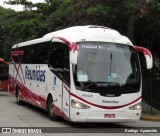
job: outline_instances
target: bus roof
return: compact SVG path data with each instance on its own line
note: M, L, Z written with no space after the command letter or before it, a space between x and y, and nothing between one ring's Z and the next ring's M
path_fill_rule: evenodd
M64 29L49 33L45 35L41 38L32 40L25 42L14 45L12 48L16 48L17 46L19 47L23 46L30 45L42 42L51 41L52 38L55 37L60 37L65 39L69 41L70 42L75 42L90 41L94 41L111 42L125 44L132 45L131 41L126 37L122 35L117 31L113 29L106 27L102 26L88 25L86 26L77 26L71 27Z

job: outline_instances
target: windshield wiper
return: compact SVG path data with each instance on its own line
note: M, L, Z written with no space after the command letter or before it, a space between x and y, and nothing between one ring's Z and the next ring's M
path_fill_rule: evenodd
M99 87L119 87L120 85L118 83L114 82L92 82L92 83L86 86L82 87L83 91L84 90L93 85L95 85Z
M107 89L107 91L101 91L99 92L101 96L105 96L112 97L121 96L119 95L124 94L138 92L138 89L134 89L129 87L119 87L119 89Z
M97 83L96 82L92 82L92 83L88 85L83 87L82 89L84 90L93 85Z
M127 93L128 92L138 92L140 90L129 87L120 87L119 89L113 90L115 91Z

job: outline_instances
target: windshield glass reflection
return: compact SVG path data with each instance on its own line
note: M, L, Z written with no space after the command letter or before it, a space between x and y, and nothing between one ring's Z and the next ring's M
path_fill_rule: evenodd
M99 89L114 88L118 89L118 88L123 86L127 87L136 88L139 90L140 84L140 73L138 57L136 52L132 46L125 45L114 43L92 42L84 42L82 43L78 43L79 47L79 52L78 57L77 64L74 69L75 74L74 78L76 86L77 87L82 90L89 89L94 89L92 90Z

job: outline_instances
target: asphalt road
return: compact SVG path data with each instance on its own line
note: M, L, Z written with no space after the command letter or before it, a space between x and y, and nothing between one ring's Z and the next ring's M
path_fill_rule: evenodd
M0 92L0 129L5 128L16 127L18 129L17 127L21 127L22 130L17 134L15 130L14 133L16 134L4 134L0 133L0 136L7 135L16 136L21 135L23 134L20 134L23 130L28 132L29 131L24 129L27 127L32 128L36 127L37 131L39 134L34 134L30 133L25 135L34 136L36 135L41 136L53 136L51 135L59 136L63 136L63 135L67 136L71 135L75 136L102 136L106 135L115 136L126 136L130 135L147 136L159 136L160 134L160 133L124 133L124 131L128 131L129 132L133 131L135 132L140 129L138 128L147 127L147 130L155 129L156 130L158 129L156 127L160 127L160 122L146 121L141 121L134 123L84 123L74 124L63 120L58 122L52 121L48 118L46 111L40 109L26 103L22 105L17 105L15 97L11 96L6 92ZM146 128L141 129L146 131ZM44 133L40 134L41 131ZM3 131L1 130L0 130L1 133ZM159 131L160 129L160 128L158 128ZM43 127L48 127L46 128Z

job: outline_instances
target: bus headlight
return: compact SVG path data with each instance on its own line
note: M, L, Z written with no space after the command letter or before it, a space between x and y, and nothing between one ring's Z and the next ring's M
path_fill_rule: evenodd
M71 104L73 108L82 109L89 109L91 107L87 105L73 99L71 101Z
M138 103L128 108L131 110L138 110L142 109L142 107L141 103L142 102Z

